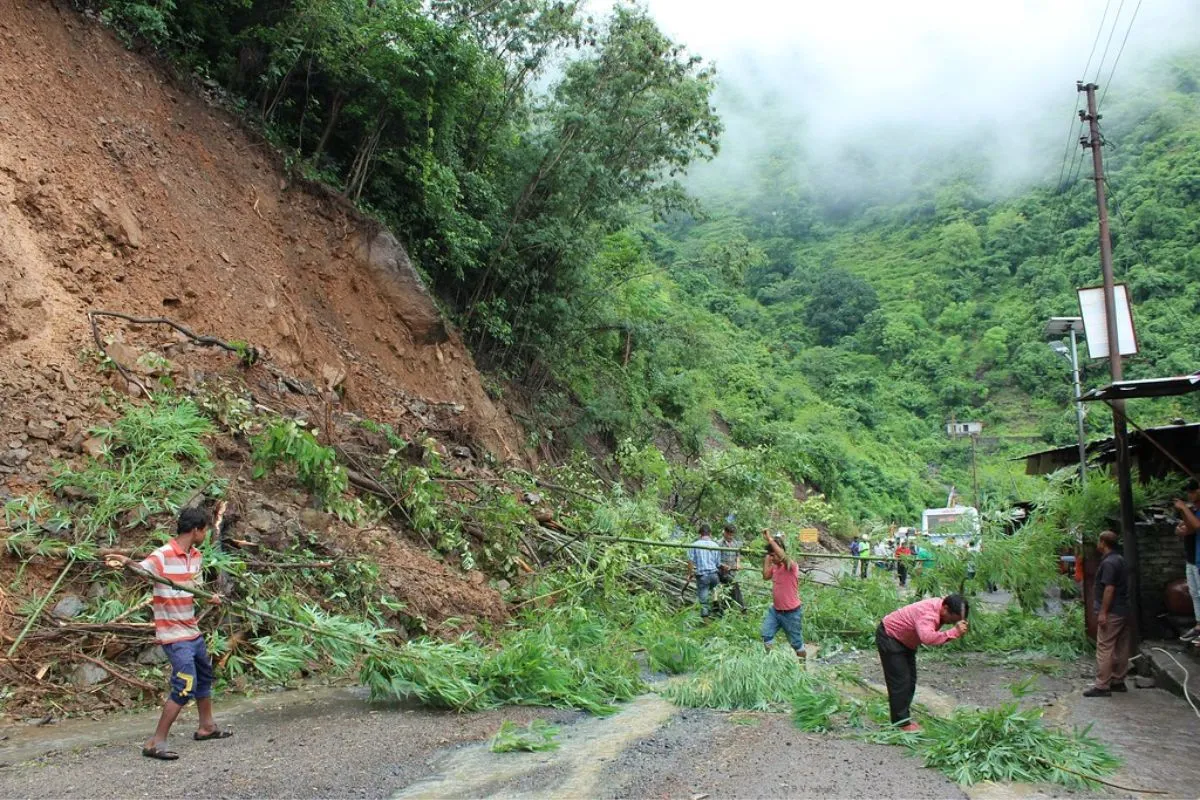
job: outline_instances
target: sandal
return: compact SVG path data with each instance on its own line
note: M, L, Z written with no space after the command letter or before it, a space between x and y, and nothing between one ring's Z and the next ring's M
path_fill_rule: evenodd
M198 731L194 733L193 738L196 741L204 741L229 738L233 735L232 731L221 729L214 729L212 732L202 734Z
M142 756L159 760L169 761L178 760L179 754L168 749L164 746L142 747Z

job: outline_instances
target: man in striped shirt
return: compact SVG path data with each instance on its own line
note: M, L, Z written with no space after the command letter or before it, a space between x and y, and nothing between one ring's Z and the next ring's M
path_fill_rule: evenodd
M196 618L193 593L155 582L152 605L157 639L171 663L171 693L165 704L153 737L143 745L142 755L161 760L177 760L178 754L166 748L169 731L184 705L192 698L196 698L199 715L199 727L192 737L198 741L228 738L232 733L218 728L213 716L211 697L213 670ZM202 558L197 546L203 543L209 523L209 514L203 508L184 508L179 515L176 536L137 565L143 571L183 586L198 586L201 580ZM113 556L112 564L124 566L134 563L127 556ZM215 525L219 526L225 510L224 501L217 506ZM220 595L213 595L209 602L220 603Z

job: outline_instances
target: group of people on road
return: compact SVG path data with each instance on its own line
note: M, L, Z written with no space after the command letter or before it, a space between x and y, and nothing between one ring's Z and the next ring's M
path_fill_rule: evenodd
M968 633L969 601L959 593L916 601L884 616L875 632L876 645L888 693L891 722L905 732L920 730L910 714L917 681L916 654L920 647L943 645ZM1132 644L1128 566L1118 551L1118 536L1110 530L1098 536L1097 548L1101 559L1095 582L1094 610L1097 618L1096 660L1098 669L1094 685L1084 691L1084 697L1106 697L1125 690ZM772 582L772 602L765 612L761 630L764 645L769 649L779 631L783 629L798 657L805 658L798 565L788 554L782 537L762 531L767 550L762 571L763 578ZM710 600L713 588L724 582L734 587L734 600L745 614L746 606L737 581L742 545L732 524L727 524L720 545L713 540L708 525L700 526L700 536L688 549L689 568L696 581L702 619L707 621L712 613ZM1176 502L1181 518L1177 531L1190 555L1187 572L1198 624L1182 637L1187 641L1200 640L1200 554L1196 551L1200 530L1200 490L1192 486L1187 499ZM857 559L871 558L873 552L866 537L853 541L850 552ZM902 540L896 548L896 557L913 556L918 562L922 559ZM904 560L896 562L898 569L905 567Z
M916 652L922 646L940 645L958 638L968 631L969 602L960 595L924 599L898 609L883 618L874 634L888 692L891 722L905 731L917 731L920 727L911 719L911 707L916 687ZM803 614L799 588L799 564L788 555L783 537L764 530L762 534L767 550L762 569L763 578L772 582L772 602L765 611L760 634L765 647L770 650L779 631L783 630L798 658L807 658L802 629ZM731 523L725 526L723 539L719 544L711 537L711 528L705 523L699 527L699 538L692 542L687 552L690 576L695 579L702 620L707 622L713 614L711 600L713 589L723 582L735 587L734 598L744 614L746 607L736 580L742 546ZM872 554L869 544L855 554L856 558L871 558Z
M806 658L802 629L802 604L799 592L799 565L788 556L782 535L773 536L765 529L762 534L767 550L762 569L763 579L772 582L772 604L767 608L761 627L761 636L765 647L770 650L779 631L783 630L797 657ZM713 591L720 584L728 584L733 600L744 615L748 611L737 577L741 564L742 542L736 538L736 526L726 522L720 544L712 538L710 526L706 523L699 526L699 536L687 550L689 577L695 580L702 621L707 622L714 613L711 600Z
M851 574L857 573L860 578L867 578L869 563L874 559L876 568L896 572L900 587L906 586L911 568L926 568L933 563L933 554L925 542L921 541L918 537L901 535L893 538L882 539L872 547L869 536L855 536L849 545L850 553L856 560L851 569Z

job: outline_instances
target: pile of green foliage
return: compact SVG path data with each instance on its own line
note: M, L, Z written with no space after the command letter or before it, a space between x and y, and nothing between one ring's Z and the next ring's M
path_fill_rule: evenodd
M803 666L789 648L781 647L766 651L761 646L749 643L718 642L711 643L700 671L684 679L670 683L662 690L663 695L675 703L685 707L733 710L773 711L788 708L795 684L803 677Z
M525 705L583 709L600 715L615 712L614 703L631 699L644 689L633 653L635 647L612 617L579 606L557 609L523 619L523 625L503 634L492 647L469 635L451 643L425 639L408 643L401 653L370 654L364 661L360 676L374 697L413 697L428 706L465 711L509 705Z
M923 759L926 766L937 769L959 783L968 786L984 781L1036 783L1055 783L1074 788L1096 788L1095 780L1114 773L1120 763L1103 745L1083 731L1062 732L1045 726L1042 721L1042 709L1037 707L1021 710L1014 701L996 708L976 710L959 709L948 718L929 718L922 720L923 730L918 734L909 734L892 729L884 729L868 737L873 741L906 746Z
M79 470L57 467L50 484L53 491L81 497L75 519L77 542L102 537L108 542L114 541L119 528L133 528L144 524L155 515L174 512L192 496L213 484L212 462L203 440L214 431L211 424L192 402L160 395L147 405L126 404L121 410L121 415L112 426L93 429L92 435L104 442L104 451Z

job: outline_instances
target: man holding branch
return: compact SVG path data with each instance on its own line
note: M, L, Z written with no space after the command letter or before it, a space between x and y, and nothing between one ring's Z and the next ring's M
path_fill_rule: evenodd
M772 581L773 602L766 612L761 629L761 633L765 647L769 650L779 629L783 629L798 658L805 659L807 655L802 634L802 605L798 590L799 565L788 557L781 537L773 538L768 530L763 530L763 537L768 548L763 570L763 579Z
M166 746L170 729L184 706L192 697L196 699L199 715L199 727L192 737L197 741L229 738L233 733L219 728L214 720L211 697L213 670L196 617L193 593L157 582L153 586L152 606L157 639L171 663L170 695L165 704L153 736L144 743L142 756L162 760L176 760L180 756ZM125 555L110 555L106 557L108 565L115 568L127 567L183 586L198 587L202 574L202 556L197 547L204 541L210 520L207 512L201 508L184 508L179 515L176 536L137 565ZM219 528L227 504L222 502L217 506L214 524ZM207 602L220 604L220 595L213 594Z

